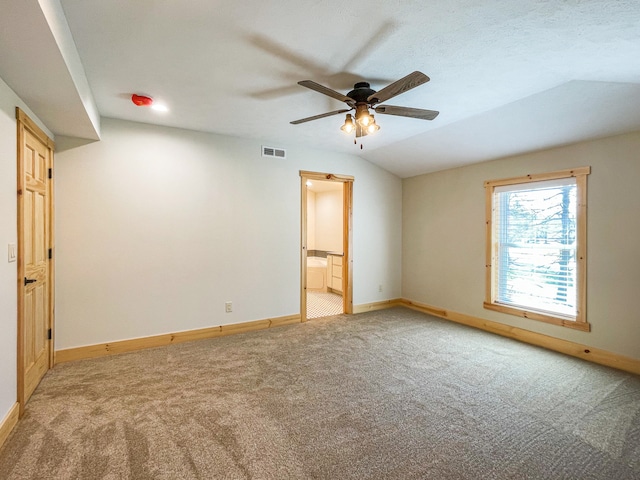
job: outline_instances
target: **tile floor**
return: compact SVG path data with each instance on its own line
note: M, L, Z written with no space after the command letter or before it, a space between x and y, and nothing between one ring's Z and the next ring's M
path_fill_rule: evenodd
M309 319L335 315L343 313L343 301L342 296L334 293L312 292L307 292L307 318Z

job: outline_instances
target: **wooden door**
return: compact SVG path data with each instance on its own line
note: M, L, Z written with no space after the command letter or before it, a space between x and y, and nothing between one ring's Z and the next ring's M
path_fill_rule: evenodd
M24 406L46 372L52 365L53 355L51 338L53 314L52 217L52 198L51 177L53 157L53 142L21 110L17 109L18 129L18 344L18 398L21 414L24 410Z

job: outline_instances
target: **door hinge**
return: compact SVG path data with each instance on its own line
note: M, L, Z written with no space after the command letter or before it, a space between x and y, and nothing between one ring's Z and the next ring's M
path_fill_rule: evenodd
M52 254L53 256L52 249L53 248L49 248L48 251L48 259L52 259Z
M52 168L48 168L48 178L51 179L52 179Z
M48 339L49 340L53 339L52 338L52 330L53 329L49 328L47 333Z

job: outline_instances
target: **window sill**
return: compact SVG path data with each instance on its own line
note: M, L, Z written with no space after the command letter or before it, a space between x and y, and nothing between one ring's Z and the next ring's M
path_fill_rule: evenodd
M590 331L590 324L585 321L580 321L571 319L568 317L554 316L538 312L526 310L511 306L495 303L484 302L483 307L487 309L539 321L582 331Z

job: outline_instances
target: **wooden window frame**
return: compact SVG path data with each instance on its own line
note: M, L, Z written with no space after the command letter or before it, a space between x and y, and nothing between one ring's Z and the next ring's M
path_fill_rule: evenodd
M486 292L484 304L484 308L508 314L584 331L591 331L586 315L587 236L587 177L590 173L590 167L580 167L555 172L536 174L484 182L486 202L485 212L486 218L486 276L485 280ZM521 308L497 302L494 291L496 273L494 267L496 263L493 236L493 205L494 191L496 187L575 177L577 189L576 246L576 281L577 291L576 316L566 316L533 309Z

